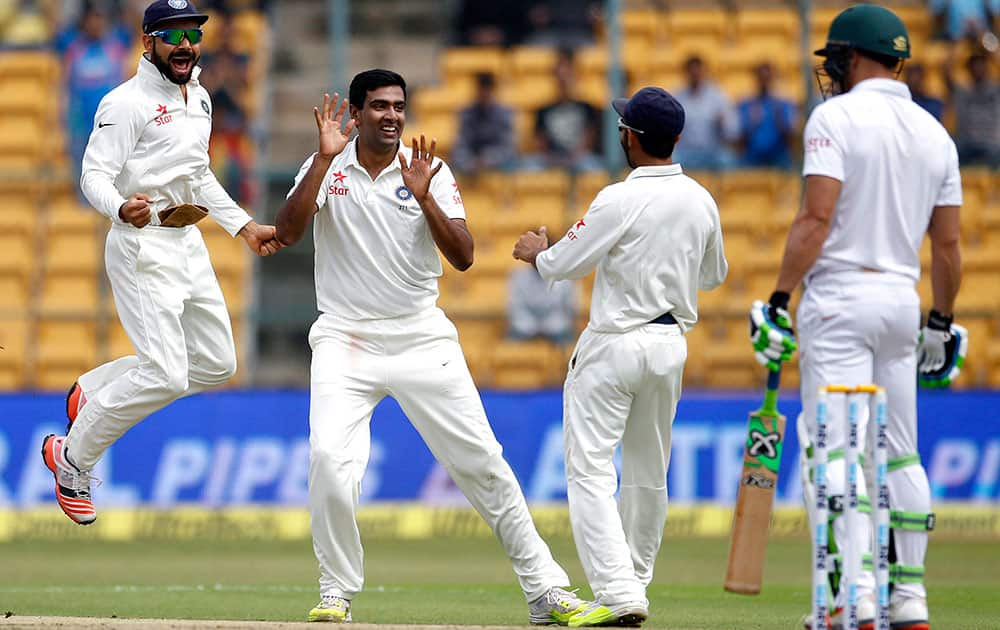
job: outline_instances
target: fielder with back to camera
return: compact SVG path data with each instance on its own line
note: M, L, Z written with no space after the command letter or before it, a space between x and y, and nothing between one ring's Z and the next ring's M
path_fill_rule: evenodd
M144 53L135 76L108 93L100 102L82 164L81 188L95 209L112 221L105 248L106 267L120 321L136 352L83 373L67 394L67 414L70 424L67 437L47 435L42 446L43 461L55 476L57 501L66 515L78 524L89 524L98 518L90 495L90 471L109 446L140 420L175 400L224 383L236 372L236 356L230 318L200 231L194 224L207 213L231 235L242 237L252 251L263 256L279 250L274 227L259 225L225 192L209 168L208 146L211 129L211 102L207 90L198 82L202 24L209 18L187 0L156 0L146 8L142 24Z
M954 304L960 281L959 214L962 193L956 147L942 125L913 101L906 85L896 79L904 59L911 57L906 27L893 12L875 5L859 5L844 10L832 22L825 47L815 52L825 59L818 73L825 95L833 96L814 109L804 130L804 194L801 208L790 229L775 289L768 303L755 302L751 310L751 335L758 360L776 370L794 345L791 319L787 311L790 293L803 281L806 287L798 311L802 411L799 434L809 436L802 455L804 494L813 521L809 440L815 435L817 391L822 385L875 383L887 389L890 520L890 620L893 630L927 630L929 621L923 577L928 532L933 526L929 483L917 451L916 373L925 385L945 386L955 378L962 363L967 340L964 329L952 323ZM867 554L858 583L858 616L861 628L873 628L876 610L871 562L871 511L862 474L857 483L865 513L848 527L840 510L845 491L843 449L846 443L844 405L830 405L828 429L831 551L845 548L847 537ZM914 287L920 276L919 249L925 233L931 237L933 305L921 334L919 297ZM831 620L834 628L845 627L845 594L833 570L831 580L836 599ZM861 418L859 440L863 445L868 414Z
M356 74L349 87L350 121L341 127L347 105L325 96L322 110L314 110L319 136L318 151L305 161L276 220L277 238L287 246L299 241L315 216L315 281L320 316L311 328L310 441L309 499L314 549L320 568L320 601L307 615L311 621L350 622L352 599L363 587L363 552L355 512L371 447L370 424L374 408L386 396L394 397L435 456L497 536L511 561L529 605L531 624L563 624L588 604L564 588L570 581L535 528L520 487L493 433L459 345L455 327L436 304L442 265L437 250L460 272L472 265L473 243L458 186L448 166L434 155L435 143L413 140L412 149L401 142L406 116L406 83L398 73L377 69Z
M646 588L651 580L667 514L667 475L670 453L672 424L680 395L687 347L684 335L697 321L697 291L718 287L727 276L719 212L711 195L672 161L672 152L684 125L684 109L668 92L647 86L628 99L615 99L621 146L633 170L625 181L605 187L566 236L550 247L545 227L522 235L514 248L513 256L535 266L547 281L583 277L596 268L589 322L572 354L564 387L564 448L571 524L582 565L597 601L570 619L569 626L638 625L649 615ZM619 481L613 458L618 443L621 447L620 501L616 505L615 494Z

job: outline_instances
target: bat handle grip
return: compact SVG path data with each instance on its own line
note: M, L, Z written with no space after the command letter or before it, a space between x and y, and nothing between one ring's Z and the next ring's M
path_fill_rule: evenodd
M767 383L767 390L776 390L779 388L780 380L780 369L776 371L769 371Z
M780 380L780 369L776 371L769 371L768 375L767 386L765 393L764 403L761 411L770 416L777 415L777 403L778 391Z

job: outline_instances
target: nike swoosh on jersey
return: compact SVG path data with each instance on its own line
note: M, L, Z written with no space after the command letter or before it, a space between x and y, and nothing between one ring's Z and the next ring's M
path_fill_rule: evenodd
M99 123L98 126L99 128L103 128L107 126L115 125L115 123Z

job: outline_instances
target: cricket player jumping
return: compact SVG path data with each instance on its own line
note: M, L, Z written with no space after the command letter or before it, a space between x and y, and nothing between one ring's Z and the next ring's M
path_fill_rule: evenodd
M775 370L793 346L792 325L787 310L790 293L803 281L806 287L798 312L803 434L814 437L817 390L824 385L875 383L887 389L890 520L890 620L893 630L927 630L929 625L923 574L928 531L934 525L928 480L917 451L916 385L918 369L922 382L943 387L958 374L966 342L964 329L951 323L960 280L959 209L962 201L957 148L942 125L913 101L906 85L896 80L903 60L910 58L910 41L904 24L890 10L874 5L858 5L841 12L831 24L826 45L815 53L823 58L824 92L833 96L814 110L804 130L805 197L789 233L775 291L767 304L755 302L751 310L751 334L758 360ZM828 478L832 524L831 550L844 549L848 539L868 554L858 584L860 627L873 628L876 610L871 567L871 518L863 474L857 482L865 513L849 529L840 510L845 493L843 449L846 443L843 405L831 405L828 426ZM919 249L925 233L931 237L934 302L921 335L919 299L914 287L920 276ZM840 589L831 619L834 628L843 627L845 589ZM812 492L809 469L802 475L808 504ZM864 443L867 415L861 419L860 443ZM834 593L840 585L832 578Z

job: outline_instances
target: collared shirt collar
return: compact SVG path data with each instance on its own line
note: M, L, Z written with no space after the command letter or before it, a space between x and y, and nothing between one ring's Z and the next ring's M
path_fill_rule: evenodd
M137 73L142 80L169 89L178 86L165 77L147 56L144 54L140 56ZM196 87L200 86L198 78L201 72L201 66L194 66L188 86L192 87Z
M895 79L881 78L872 78L861 81L852 88L850 92L861 91L875 91L882 92L896 96L911 99L911 94L908 86L904 83Z
M360 138L356 136L350 140L344 150L346 152L345 161L345 166L352 166L360 170L367 172L364 166L360 164L357 153L357 146ZM397 150L397 154L392 161L382 172L396 170L400 169L398 158L399 152L403 152L408 148L404 143L400 142ZM410 156L404 154L408 161Z
M682 169L680 163L673 163L665 165L654 165L637 167L626 177L626 181L642 177L655 177L676 175L682 173Z

